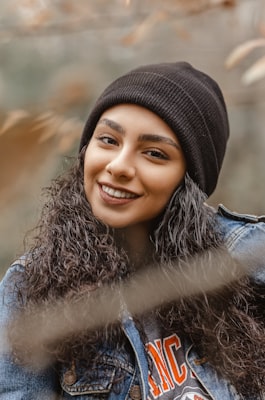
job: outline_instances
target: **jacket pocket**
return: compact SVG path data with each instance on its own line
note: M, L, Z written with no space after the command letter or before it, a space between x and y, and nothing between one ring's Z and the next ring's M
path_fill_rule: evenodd
M108 356L101 356L96 363L91 366L84 363L78 363L62 370L60 380L63 391L70 396L85 396L84 399L106 399L111 392L117 393L126 392L130 385L133 378L134 372L133 366L118 359L114 359ZM68 398L67 395L62 398Z

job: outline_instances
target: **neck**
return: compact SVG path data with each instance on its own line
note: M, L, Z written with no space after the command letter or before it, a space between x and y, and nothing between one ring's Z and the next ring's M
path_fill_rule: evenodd
M146 266L152 259L153 246L150 240L149 233L146 227L132 226L127 228L115 231L115 238L117 242L120 246L124 248L128 255L129 259L136 269L142 268Z

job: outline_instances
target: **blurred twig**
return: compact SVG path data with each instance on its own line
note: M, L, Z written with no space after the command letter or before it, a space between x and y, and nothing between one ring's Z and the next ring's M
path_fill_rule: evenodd
M233 49L225 61L225 65L227 69L233 68L239 64L244 59L255 49L261 47L265 47L265 38L257 38L252 40L247 41ZM250 68L248 68L242 76L242 84L248 85L257 81L264 77L265 77L265 56L261 56Z

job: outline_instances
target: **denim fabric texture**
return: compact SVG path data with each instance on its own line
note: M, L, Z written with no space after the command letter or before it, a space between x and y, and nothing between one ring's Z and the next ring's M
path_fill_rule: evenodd
M74 372L67 364L59 371L52 367L40 372L32 371L16 364L12 356L7 340L4 336L4 327L12 317L16 307L9 288L14 272L20 270L23 274L23 263L16 262L8 270L0 285L0 400L67 400L75 398L81 400L97 400L101 399L116 400L129 400L134 398L131 394L135 388L139 390L139 399L146 399L148 391L148 365L143 344L131 316L125 313L123 319L123 326L132 350L130 354L122 353L117 354L110 349L106 349L95 367L89 369L76 365ZM265 284L265 219L232 213L220 205L217 214L217 219L229 250L233 256L240 260L246 261L251 268L251 274L261 284ZM185 345L186 351L186 361L200 382L214 400L235 400L239 399L233 388L226 380L220 379L212 368L203 360L199 360L196 350L188 341ZM123 379L119 384L119 390L115 390L113 378L118 370L122 372ZM245 400L256 400L251 398Z

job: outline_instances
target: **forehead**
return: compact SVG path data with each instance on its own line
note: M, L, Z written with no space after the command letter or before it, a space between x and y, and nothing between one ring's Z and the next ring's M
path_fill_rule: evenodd
M103 112L99 119L98 124L108 121L110 126L117 127L117 130L122 130L125 132L132 129L136 131L138 130L142 133L148 133L163 134L172 138L178 143L177 135L173 131L165 121L152 111L142 106L134 104L120 104L112 107Z

